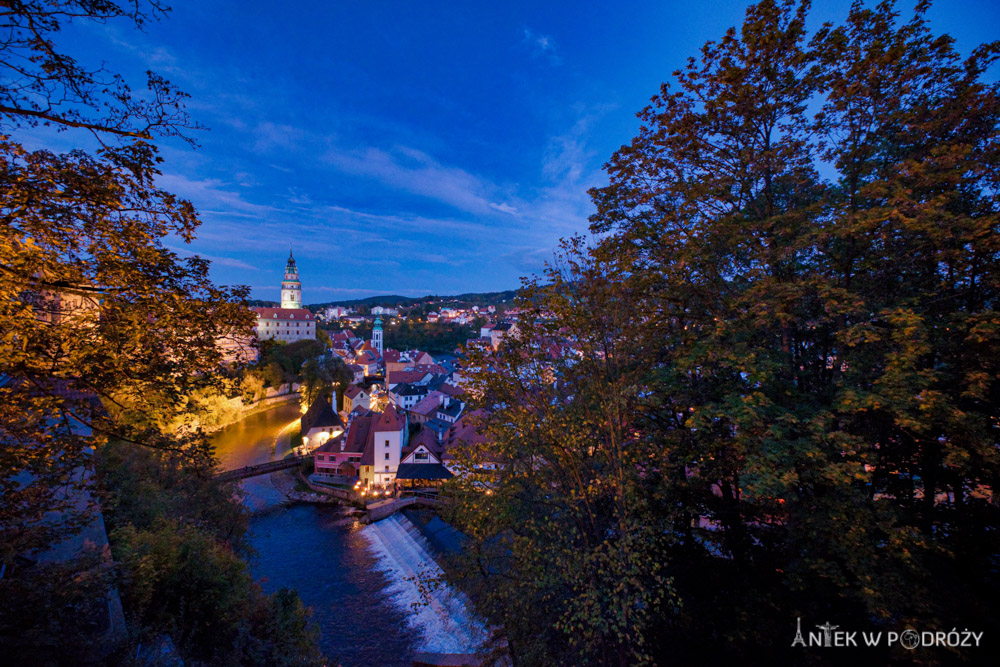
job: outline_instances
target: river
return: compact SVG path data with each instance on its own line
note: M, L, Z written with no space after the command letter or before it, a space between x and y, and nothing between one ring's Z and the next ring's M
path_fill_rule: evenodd
M405 518L363 527L340 507L288 504L269 474L242 482L251 516L251 542L257 554L250 566L267 593L285 587L296 589L304 603L311 607L322 633L321 648L334 665L411 665L415 651L461 652L469 649L482 626L465 615L463 604L450 599L413 606L417 584L400 575L410 570L436 569L419 536L406 536ZM213 440L222 465L228 469L268 461L277 432L300 416L295 402L250 417L219 432Z

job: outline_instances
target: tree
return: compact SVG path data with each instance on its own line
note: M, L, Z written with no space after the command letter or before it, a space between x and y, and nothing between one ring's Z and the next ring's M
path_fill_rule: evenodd
M457 512L483 552L504 558L484 566L488 606L503 622L517 657L557 654L563 643L592 638L601 647L593 662L616 663L613 596L621 582L592 577L591 599L606 601L558 632L530 634L533 604L567 615L577 597L565 582L589 576L579 530L525 533L537 514L561 527L585 492L553 481L568 458L605 483L644 500L642 521L665 530L663 540L630 540L624 527L597 534L604 546L621 550L617 563L642 562L655 543L663 583L631 578L633 607L655 615L638 630L644 655L656 661L705 659L800 663L816 656L787 652L793 619L873 630L983 626L995 597L998 508L988 500L1000 477L996 424L1000 418L999 203L995 165L1000 157L1000 90L981 81L1000 46L983 45L962 61L949 38L930 34L922 2L904 24L891 2L852 8L844 24L805 33L806 3L765 1L748 8L744 25L705 47L640 114L641 132L608 161L609 185L593 191L595 245L567 244L568 281L554 275L540 297L560 328L579 341L606 340L570 370L552 366L554 388L530 386L525 368L492 361L502 378L480 378L487 429L502 460L489 495L467 493ZM612 439L573 437L591 421L626 428L624 473L593 462ZM616 373L577 374L590 354L619 363ZM591 397L602 382L628 415L624 421ZM534 548L553 557L546 568L520 558ZM958 656L917 650L914 658L931 664ZM521 467L505 456L515 446L534 463ZM525 624L519 620L515 592L523 593ZM908 657L872 652L877 661ZM602 503L604 517L614 517L613 504Z
M127 655L134 655L139 646L168 633L186 660L233 664L324 664L315 644L317 630L295 592L284 590L265 596L242 557L251 551L247 540L249 523L236 486L200 477L183 458L112 441L97 453L96 467L104 499L106 517L119 576L117 581L133 635Z
M223 358L215 342L228 335L250 336L254 320L243 304L247 289L216 287L208 277L208 262L196 256L182 260L164 245L163 238L173 235L190 243L199 224L193 205L155 186L159 163L156 142L194 128L183 109L184 96L162 77L149 73L146 91L135 94L123 78L100 67L90 69L60 47L60 27L70 21L130 21L137 26L164 13L160 3L120 3L102 0L54 0L50 2L9 2L0 11L4 37L0 47L0 330L0 559L8 570L0 596L6 605L16 575L15 556L37 553L90 520L89 512L74 505L89 477L74 473L90 464L89 452L113 438L182 455L203 475L213 464L209 445L202 431L163 428L188 411L190 397L225 391L225 378L217 373ZM23 129L41 127L77 136L79 148L64 154L27 149L18 141Z
M341 405L343 392L348 387L354 376L340 357L316 357L306 361L302 368L300 394L300 402L306 410L319 396L329 400L335 393L337 397L337 405Z
M274 386L287 382L301 382L303 366L308 360L316 358L325 353L325 347L320 341L313 339L307 339L286 343L282 341L272 341L263 349L257 366L266 369L267 379ZM280 382L274 383L278 378L278 373L272 368L272 364L276 364L282 378Z
M548 271L545 287L531 281L522 293L520 335L506 338L499 354L480 349L469 350L466 367L481 368L469 389L477 408L489 415L480 423L485 443L459 448L455 457L470 474L457 477L448 490L457 500L451 519L472 538L466 582L487 617L500 623L501 634L494 638L514 655L517 664L648 664L654 624L674 602L661 554L667 551L674 511L656 513L645 490L660 452L656 442L635 438L641 396L634 389L647 372L628 332L641 325L642 313L631 310L627 286L616 280L614 267L581 263L582 242L578 238L564 243L565 266ZM565 342L560 330L569 327L574 333L573 352L552 358L550 345ZM547 309L556 315L550 319L542 314Z

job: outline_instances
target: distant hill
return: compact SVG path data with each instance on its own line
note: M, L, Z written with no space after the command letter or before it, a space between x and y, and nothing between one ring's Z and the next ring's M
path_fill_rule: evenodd
M507 290L509 291L478 293L468 293L451 296L430 295L423 297L407 297L396 295L381 295L352 300L342 300L306 305L312 310L317 310L332 306L342 306L346 307L355 306L399 306L406 307L431 301L446 304L454 302L472 305L494 305L513 300L517 296L518 290Z
M247 301L247 305L251 307L277 307L281 304L275 301L259 300L252 299Z

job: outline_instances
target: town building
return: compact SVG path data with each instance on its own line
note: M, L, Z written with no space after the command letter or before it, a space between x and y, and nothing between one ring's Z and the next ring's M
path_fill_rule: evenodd
M300 424L302 439L302 446L305 451L311 451L330 440L343 434L345 430L343 422L328 399L321 396L314 401L307 412L300 418Z
M255 346L252 338L248 337L232 334L217 337L216 342L217 348L222 355L222 363L230 365L243 365L256 362L259 356L259 351Z
M439 486L443 482L453 477L453 473L443 465L440 451L435 451L430 443L422 443L406 448L404 457L397 468L396 481L403 488L423 488Z
M373 421L361 459L360 482L366 487L385 487L393 484L400 461L402 449L407 442L409 433L407 420L398 414L394 406L389 404L381 414L373 413Z
M504 321L498 323L492 327L489 332L489 336L494 350L499 348L504 338L508 336L518 337L519 330L515 322Z
M315 318L309 310L301 307L301 284L294 258L290 252L284 274L281 292L281 307L253 307L257 319L255 333L258 340L272 339L289 342L316 338L316 325Z
M356 385L352 385L344 391L343 411L347 413L350 413L359 407L370 409L370 394L360 387Z

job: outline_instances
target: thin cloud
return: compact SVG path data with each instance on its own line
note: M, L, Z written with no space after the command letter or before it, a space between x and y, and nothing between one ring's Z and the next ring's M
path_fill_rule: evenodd
M216 179L191 179L179 174L166 173L157 177L157 185L162 188L192 201L197 208L210 208L217 211L234 211L248 213L264 214L273 210L272 207L255 204L244 200L239 193L227 190L223 182Z
M345 173L373 178L393 188L441 202L463 211L478 214L488 213L492 208L487 194L494 188L488 182L462 169L443 165L425 153L408 147L396 147L390 152L378 148L371 147L358 151L333 150L326 154L324 161Z
M184 257L198 256L215 264L244 270L259 271L259 268L241 260L228 257L210 255L200 252L194 252L188 249L181 247L166 245L168 249Z
M269 121L262 121L257 124L251 134L254 138L254 151L259 153L268 154L279 148L284 154L291 150L296 150L307 142L307 134L298 128L285 124L276 124Z
M522 33L522 45L529 49L533 59L544 59L552 65L556 66L561 64L562 58L555 41L551 36L534 32L530 28L524 27Z
M490 207L500 212L509 214L514 215L518 215L518 210L516 207L512 206L505 202L499 203L499 204L490 202Z

